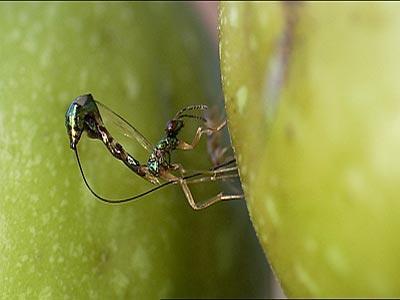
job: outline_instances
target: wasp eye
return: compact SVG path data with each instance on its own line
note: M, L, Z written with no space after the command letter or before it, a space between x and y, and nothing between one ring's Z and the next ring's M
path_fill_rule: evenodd
M174 121L170 121L167 123L167 127L166 130L169 131L174 131L175 127L175 123Z

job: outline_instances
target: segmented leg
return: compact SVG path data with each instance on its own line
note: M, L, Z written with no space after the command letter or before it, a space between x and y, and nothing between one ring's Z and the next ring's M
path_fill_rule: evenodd
M237 178L239 174L224 174L229 172L236 171L238 167L234 166L236 167L232 167L216 170L210 171L206 171L202 172L205 176L200 178L188 179L188 180L178 177L167 171L161 174L164 180L170 181L174 181L179 183L191 207L195 210L200 210L208 207L218 202L232 200L241 199L245 198L243 194L231 195L225 195L221 193L205 201L200 203L196 203L190 190L187 184L192 184L197 183L232 178Z
M211 198L205 201L200 203L196 203L188 186L186 181L182 179L181 178L180 183L180 184L189 203L191 207L195 210L201 210L221 201L223 201L241 199L245 197L242 195L223 195L223 193L220 193L214 197Z
M180 141L177 147L177 149L186 150L191 150L195 148L199 142L202 135L203 134L205 133L210 134L220 131L225 125L226 127L226 120L220 124L217 128L206 128L200 127L198 128L191 144L188 143L183 141Z

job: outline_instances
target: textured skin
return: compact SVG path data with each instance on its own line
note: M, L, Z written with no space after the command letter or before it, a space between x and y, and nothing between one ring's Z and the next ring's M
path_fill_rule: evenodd
M400 296L400 238L399 198L400 166L400 114L399 55L400 5L396 3L340 3L332 4L308 3L296 4L223 2L220 11L221 41L221 67L229 124L251 216L259 238L274 270L288 296L299 297Z
M240 297L263 296L265 292L265 263L251 229L243 203L222 204L202 212L193 212L179 189L173 187L128 206L113 207L97 202L84 186L69 143L64 124L65 111L76 96L91 92L98 99L123 115L154 143L162 136L166 121L179 109L190 103L206 103L220 94L216 58L192 12L181 4L94 3L0 3L0 10L0 139L0 196L0 294L2 298L78 299L101 298L158 299L164 297ZM98 164L96 171L99 176L108 176L110 190L120 184L110 171ZM203 151L192 154L196 162L209 165ZM129 183L137 189L146 181L139 179ZM201 196L216 192L203 189Z

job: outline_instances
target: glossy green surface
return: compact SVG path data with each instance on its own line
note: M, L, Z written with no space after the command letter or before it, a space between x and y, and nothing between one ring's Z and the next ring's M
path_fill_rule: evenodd
M400 232L400 191L398 187L400 180L400 90L399 79L400 27L400 5L393 3L308 3L296 4L223 2L220 13L221 37L221 64L229 124L253 223L271 264L287 295L293 297L400 296L400 241L398 237Z
M179 188L173 187L128 206L113 207L97 202L83 184L69 142L64 123L66 110L76 96L89 92L133 123L154 143L162 136L166 121L182 106L217 98L220 93L216 57L196 19L196 15L182 4L112 3L0 3L0 133L0 196L0 295L4 298L77 299L100 298L158 299L164 297L218 297L261 296L265 294L265 263L252 232L243 203L225 203L201 212L192 211ZM119 184L108 170L99 165L96 174L108 176L110 188ZM209 165L203 151L192 153L196 161ZM131 184L138 187L144 182L140 179ZM204 189L203 196L216 192Z

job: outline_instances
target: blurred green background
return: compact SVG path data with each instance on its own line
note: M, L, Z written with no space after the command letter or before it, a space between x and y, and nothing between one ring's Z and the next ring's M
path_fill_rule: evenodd
M110 207L96 201L83 184L72 152L69 148L64 121L65 110L75 97L88 92L126 118L154 143L162 136L165 123L179 109L189 104L204 103L223 107L216 45L200 16L198 7L187 3L110 3L104 2L78 3L0 3L0 61L0 167L0 293L3 298L77 299L108 298L155 299L165 297L269 297L271 278L266 261L252 228L244 202L222 203L201 212L192 211L178 187L169 188L131 205ZM199 150L181 157L187 167L193 162L210 166L204 144ZM118 185L120 181L103 165L97 165L98 174L108 174L110 187ZM216 189L197 189L199 199L215 195ZM139 179L130 186L139 188L143 182Z

